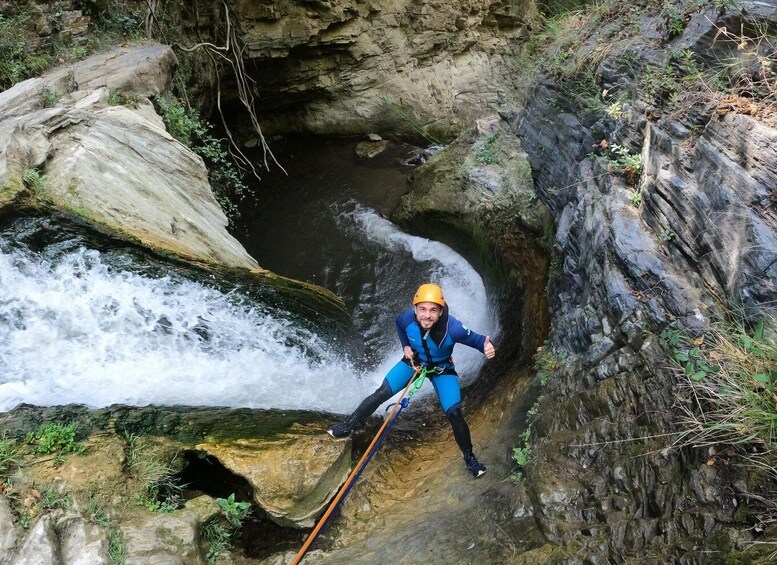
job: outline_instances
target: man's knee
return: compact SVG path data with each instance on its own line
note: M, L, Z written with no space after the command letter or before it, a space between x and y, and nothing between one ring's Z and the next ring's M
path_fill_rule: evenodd
M447 409L445 413L448 418L451 422L458 420L463 420L463 414L460 403L456 403Z
M384 380L379 388L374 391L370 396L371 399L379 404L381 404L393 396L393 393L390 385L388 381Z

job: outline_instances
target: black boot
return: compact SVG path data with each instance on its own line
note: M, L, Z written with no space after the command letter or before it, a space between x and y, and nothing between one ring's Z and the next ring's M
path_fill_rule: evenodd
M327 433L334 438L338 439L347 437L350 435L354 428L359 427L360 423L352 414L349 418L342 422L334 424L328 428Z
M456 404L449 408L446 414L452 427L454 437L456 442L463 454L466 465L469 470L475 478L479 477L486 472L486 467L479 462L473 453L470 432L463 415L460 404Z
M478 460L471 449L463 453L465 463L470 472L472 473L473 477L477 478L484 474L487 470L485 466L481 463Z
M352 431L356 429L360 429L369 416L376 410L378 406L390 398L392 395L391 388L385 379L381 386L374 392L363 400L359 406L345 421L332 425L327 431L331 437L338 439L349 436Z

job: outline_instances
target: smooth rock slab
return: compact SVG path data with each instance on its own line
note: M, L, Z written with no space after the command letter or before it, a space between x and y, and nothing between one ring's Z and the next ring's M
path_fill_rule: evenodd
M58 541L56 535L52 526L50 516L47 515L40 518L31 529L23 543L17 552L15 558L10 561L10 565L59 565L59 560L57 556Z
M86 521L80 517L71 517L59 523L62 561L67 565L108 565L112 563L108 553L108 540L104 530Z
M17 540L17 530L14 525L12 512L6 496L0 496L0 563L5 563L7 558L10 554Z
M266 511L272 520L282 526L298 528L307 528L315 526L315 520L346 479L350 469L351 441L335 441L324 435L302 435L298 436L287 436L277 440L241 439L226 443L204 443L196 447L215 457L232 472L243 477L253 486L255 503Z

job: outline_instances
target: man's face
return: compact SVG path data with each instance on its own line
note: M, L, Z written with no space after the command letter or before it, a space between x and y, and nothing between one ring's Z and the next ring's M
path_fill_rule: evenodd
M415 305L414 309L416 317L422 329L429 330L440 318L442 311L442 307L436 303L430 302L422 302Z

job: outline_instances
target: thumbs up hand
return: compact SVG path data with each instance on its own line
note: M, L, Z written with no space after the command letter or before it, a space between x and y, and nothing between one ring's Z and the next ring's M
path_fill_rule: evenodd
M494 358L496 354L496 350L493 344L490 339L490 336L486 336L484 346L484 353L488 359Z

